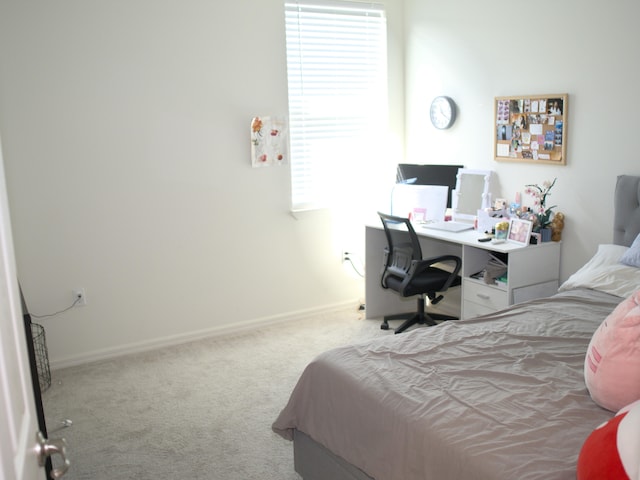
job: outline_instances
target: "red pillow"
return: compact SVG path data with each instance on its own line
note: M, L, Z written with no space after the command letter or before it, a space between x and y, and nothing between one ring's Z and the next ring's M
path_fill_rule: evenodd
M636 400L640 399L640 291L637 291L617 306L614 310L602 323L594 333L587 350L584 369L585 383L593 400L602 407L615 412Z
M640 401L636 401L623 409L613 418L593 431L583 445L578 458L577 467L577 480L605 480L637 479L640 472Z

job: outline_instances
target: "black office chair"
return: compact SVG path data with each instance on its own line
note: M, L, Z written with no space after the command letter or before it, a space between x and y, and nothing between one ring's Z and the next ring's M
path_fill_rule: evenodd
M395 331L396 335L417 324L437 325L436 320L457 320L457 317L432 313L428 315L425 311L425 302L427 296L431 304L435 304L444 298L439 293L445 292L449 287L459 285L460 281L459 272L461 268L461 259L453 255L443 255L427 259L423 259L418 237L409 219L385 214L378 212L384 227L388 245L384 250L384 262L381 278L381 284L383 288L393 290L403 297L408 297L419 295L417 303L417 312L385 316L380 329L389 329L388 320L407 319ZM454 268L451 272L437 267L436 264L450 265Z

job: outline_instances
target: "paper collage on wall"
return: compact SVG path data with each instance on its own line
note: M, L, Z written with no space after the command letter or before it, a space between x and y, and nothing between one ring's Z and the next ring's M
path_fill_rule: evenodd
M566 126L568 102L568 94L558 95L537 95L517 97L495 97L495 122L494 151L495 159L499 161L514 161L566 165Z
M251 122L251 151L252 165L255 169L257 167L286 164L288 160L288 131L285 117L267 117L254 117Z

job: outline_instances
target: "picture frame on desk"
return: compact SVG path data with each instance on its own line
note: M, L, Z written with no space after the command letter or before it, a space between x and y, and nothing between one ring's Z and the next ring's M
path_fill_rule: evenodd
M511 218L509 222L509 228L507 237L508 241L524 246L528 246L533 226L533 222L528 220L517 218Z

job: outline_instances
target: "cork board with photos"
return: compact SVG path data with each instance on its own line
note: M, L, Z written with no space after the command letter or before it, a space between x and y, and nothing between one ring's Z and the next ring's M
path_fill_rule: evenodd
M494 153L495 161L527 162L562 165L566 165L566 141L568 94L550 94L546 95L510 96L496 97L494 106L495 110Z

